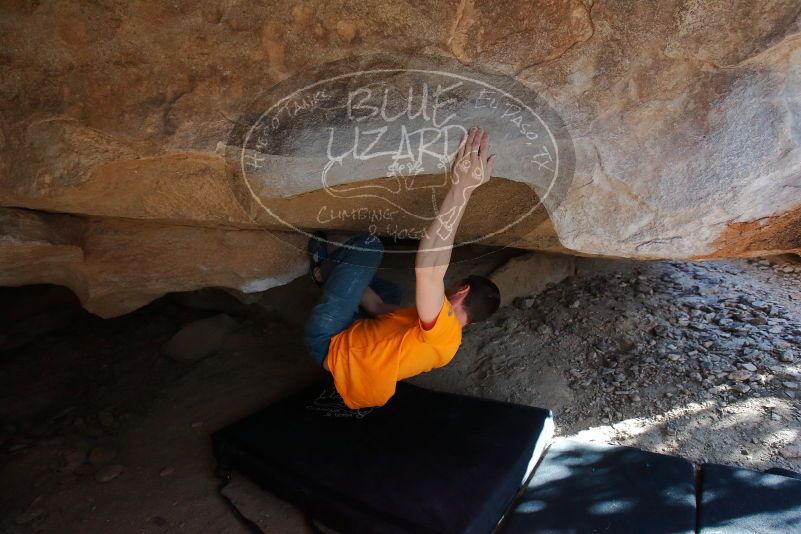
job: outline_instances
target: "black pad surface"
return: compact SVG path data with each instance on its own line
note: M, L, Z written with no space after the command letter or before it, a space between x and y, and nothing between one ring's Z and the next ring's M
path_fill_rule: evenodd
M395 396L383 408L355 411L347 409L331 385L314 387L213 434L215 454L224 468L239 471L329 526L347 532L490 532L508 509L524 480L552 433L551 413L546 410L425 390L400 382Z
M516 533L674 533L691 533L695 532L696 518L694 469L691 463L682 459L626 447L588 444L569 440L560 440L553 444L538 467L523 496L509 519L507 532Z
M710 464L704 464L701 469L701 488L699 532L704 534L723 533L794 533L801 532L801 480L781 475L762 473L741 468Z

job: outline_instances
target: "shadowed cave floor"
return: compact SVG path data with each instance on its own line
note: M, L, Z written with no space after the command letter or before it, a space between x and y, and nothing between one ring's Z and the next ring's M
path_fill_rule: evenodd
M67 292L53 287L3 288L0 366L0 528L4 532L243 532L217 495L209 438L212 431L322 376L304 356L300 338L303 319L318 290L305 278L289 285L266 292L260 302L245 306L217 289L167 296L127 316L105 321L83 312ZM699 263L580 260L578 274L534 297L503 309L486 324L468 326L460 352L449 366L412 380L431 388L553 408L559 435L631 445L690 458L764 469L775 465L801 471L801 450L795 446L801 433L801 350L801 263L779 258ZM230 314L238 323L215 354L192 364L165 358L159 348L186 323L222 312ZM236 479L226 492L268 532L304 532L310 527L292 506L253 488L246 480ZM503 255L490 255L473 264L456 264L454 277L469 269L488 272L504 259ZM396 268L382 272L410 291L413 282L410 269Z

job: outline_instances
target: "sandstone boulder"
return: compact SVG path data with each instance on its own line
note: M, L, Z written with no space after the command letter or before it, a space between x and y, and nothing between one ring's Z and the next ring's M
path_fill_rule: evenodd
M304 273L307 268L304 240L294 234L252 230L193 227L133 220L71 216L13 209L1 209L0 221L0 284L9 286L25 284L51 283L70 287L89 311L105 317L115 316L132 311L171 291L189 291L205 287L231 288L244 293L259 292L288 282Z
M796 0L693 2L675 0L626 3L585 0L382 2L279 0L202 5L184 0L169 3L147 0L133 3L97 2L7 3L0 14L2 56L0 142L0 236L0 283L12 285L45 281L70 286L89 309L106 316L130 311L164 293L215 285L249 292L288 280L301 272L303 232L319 228L414 239L426 217L434 217L448 176L430 169L400 168L390 173L381 161L363 157L333 168L332 189L319 184L321 145L328 128L344 126L325 116L342 108L295 100L300 108L317 110L281 129L268 146L241 154L270 165L254 182L247 181L231 163L247 133L240 126L257 123L266 103L335 69L435 70L530 94L548 121L556 120L554 143L566 159L556 193L529 179L542 162L528 152L525 140L502 131L516 116L494 115L454 89L461 125L487 124L496 141L497 176L473 196L457 240L568 254L640 258L721 258L801 251L801 17ZM389 206L381 195L342 196L330 192L385 188L403 182L408 188L401 204ZM352 80L341 78L326 87L346 93ZM405 102L404 94L390 91L390 109ZM382 81L386 87L401 87L395 74ZM352 124L336 141L345 142L356 127ZM392 220L377 221L389 211Z

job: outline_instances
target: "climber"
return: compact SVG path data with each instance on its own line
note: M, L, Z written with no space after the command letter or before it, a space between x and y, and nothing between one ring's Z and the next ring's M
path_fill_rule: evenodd
M494 156L488 154L489 136L482 128L471 128L462 138L452 166L450 189L439 208L439 214L429 225L420 242L415 262L415 308L399 308L400 296L395 285L375 277L383 252L382 242L374 235L360 235L353 237L329 256L325 244L325 234L319 233L309 241L312 278L324 288L322 296L305 326L304 341L314 359L333 375L335 386L347 406L353 409L384 405L394 395L396 382L448 364L458 350L464 325L485 320L498 309L500 298L498 287L486 278L472 275L446 289L444 283L456 231L472 192L491 178Z

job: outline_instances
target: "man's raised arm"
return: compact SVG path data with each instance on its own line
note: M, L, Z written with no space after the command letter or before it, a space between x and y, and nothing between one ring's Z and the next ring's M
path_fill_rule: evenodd
M415 265L416 273L416 305L418 314L425 328L432 327L441 309L445 296L444 277L450 262L452 248L456 232L467 204L474 189L488 181L491 175L494 157L488 153L489 141L488 135L482 128L471 128L461 139L459 149L454 160L451 174L452 184L440 207L440 212L427 228L418 248Z

